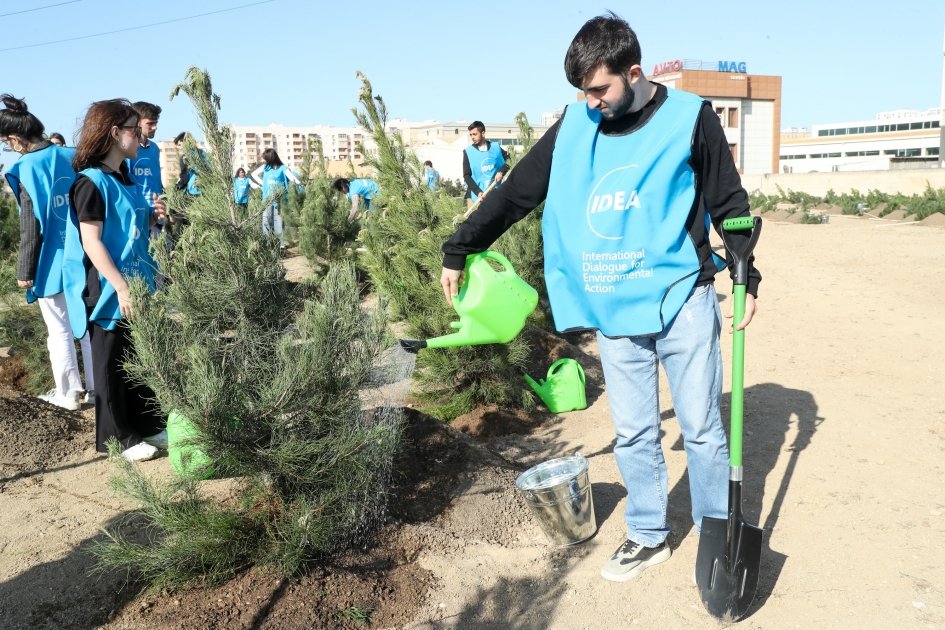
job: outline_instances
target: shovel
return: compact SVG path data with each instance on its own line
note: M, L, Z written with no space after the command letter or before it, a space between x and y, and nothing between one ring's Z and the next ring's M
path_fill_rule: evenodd
M733 368L731 396L730 457L728 520L708 517L703 517L697 557L695 577L703 604L710 614L724 621L733 622L746 614L754 597L758 581L763 535L762 529L745 521L742 513L741 496L743 472L742 463L743 408L744 388L744 329L733 331ZM744 317L749 258L761 232L761 218L750 216L724 220L722 233L726 248L732 254L735 266L733 320L737 325ZM738 246L731 244L724 233L751 230L750 237Z

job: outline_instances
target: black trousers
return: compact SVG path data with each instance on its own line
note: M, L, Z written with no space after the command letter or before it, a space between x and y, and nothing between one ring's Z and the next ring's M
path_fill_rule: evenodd
M133 353L130 332L126 326L119 324L111 332L90 321L89 326L95 384L96 448L97 452L107 452L106 442L112 437L117 438L123 449L136 445L144 438L161 432L166 427L166 420L154 400L154 394L150 387L133 382L122 366L125 359Z

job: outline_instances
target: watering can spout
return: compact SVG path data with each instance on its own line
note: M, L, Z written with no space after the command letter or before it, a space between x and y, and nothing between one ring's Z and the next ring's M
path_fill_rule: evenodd
M402 348L408 352L413 354L417 354L423 348L427 347L427 342L423 340L400 339L399 342Z
M529 375L525 374L523 377L526 382L537 395L544 401L548 395L546 383L544 379L536 381Z

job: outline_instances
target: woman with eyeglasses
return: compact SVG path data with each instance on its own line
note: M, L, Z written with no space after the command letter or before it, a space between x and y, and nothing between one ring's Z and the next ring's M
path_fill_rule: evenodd
M91 399L94 386L91 349L88 336L82 336L81 344L87 385L83 388L63 287L62 265L65 231L69 213L68 192L76 176L72 166L73 151L56 146L44 139L44 124L28 110L25 101L4 93L0 98L4 106L0 113L0 140L22 155L5 175L20 208L20 239L16 272L17 285L26 291L27 303L37 301L48 331L47 342L55 388L38 398L68 410L79 410L82 398Z
M130 177L127 159L133 160L137 154L141 132L138 115L126 99L116 99L92 103L81 128L73 163L78 175L70 191L73 214L67 234L65 274L67 296L70 302L86 307L87 318L72 316L73 331L78 335L87 325L90 331L96 382L96 451L107 451L106 442L114 436L121 444L123 457L132 461L151 459L168 444L164 417L153 402L154 392L145 385L134 381L121 365L133 350L129 329L124 323L133 317L134 307L129 290L129 281L140 277L153 292L155 264L148 251L150 226L165 216L166 205L154 194L150 205Z

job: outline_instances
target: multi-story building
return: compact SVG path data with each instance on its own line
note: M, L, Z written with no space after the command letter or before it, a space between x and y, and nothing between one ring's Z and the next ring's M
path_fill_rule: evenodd
M896 161L918 166L923 161L932 166L936 166L940 148L940 108L933 108L925 111L901 110L880 113L872 120L814 125L810 130L785 130L781 135L780 172L793 173L886 170Z
M728 61L708 62L678 59L654 66L650 79L665 85L697 94L711 102L721 122L738 171L743 174L764 174L777 172L780 154L781 76L747 74L747 64L742 61Z
M363 129L356 127L335 127L323 125L294 127L272 124L267 126L233 126L234 152L233 160L234 168L242 167L249 169L261 163L263 151L269 148L275 149L283 162L292 169L297 169L302 165L304 152L307 144L314 148L317 142L321 142L321 154L330 162L351 162L357 165L363 158L360 147L373 148L373 142Z

